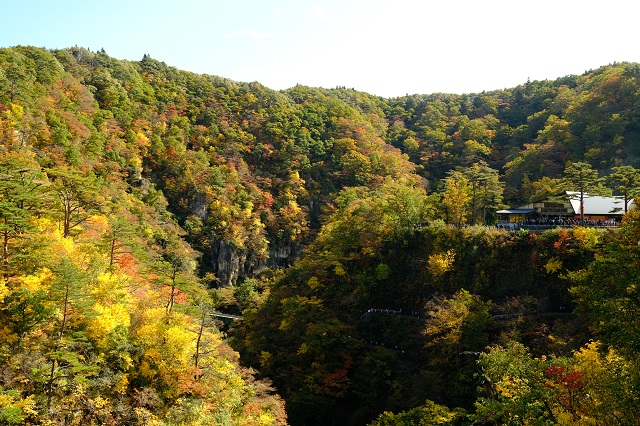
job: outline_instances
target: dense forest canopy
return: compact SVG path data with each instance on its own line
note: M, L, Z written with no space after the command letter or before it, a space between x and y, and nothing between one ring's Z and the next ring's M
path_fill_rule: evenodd
M276 92L256 82L245 83L182 71L146 55L139 61L125 61L77 47L51 50L21 46L0 49L0 238L2 242L0 300L0 424L266 425L271 424L319 425L482 424L636 424L640 376L637 353L638 212L630 210L616 231L577 227L536 233L495 230L496 209L583 188L633 199L640 184L640 64L618 63L552 81L529 81L514 88L473 94L427 94L385 99L347 88L324 89L299 86ZM221 320L211 315L216 310L244 317L242 321Z

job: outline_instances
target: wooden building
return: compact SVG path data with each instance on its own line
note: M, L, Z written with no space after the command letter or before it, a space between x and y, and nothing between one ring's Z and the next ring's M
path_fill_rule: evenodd
M554 225L577 224L581 217L580 198L580 192L567 191L556 196L533 201L526 204L508 209L497 211L499 226L513 228L524 224L535 225ZM584 193L584 220L590 225L613 225L619 223L625 210L623 197L590 196ZM631 208L634 204L632 199L626 209Z

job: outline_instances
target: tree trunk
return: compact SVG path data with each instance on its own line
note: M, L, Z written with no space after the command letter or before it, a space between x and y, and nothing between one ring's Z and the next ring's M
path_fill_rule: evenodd
M174 304L176 283L177 270L174 266L172 278L171 291L168 302L166 306L166 312L169 313L171 312Z
M9 254L9 230L5 229L3 233L3 273L5 281L9 279L9 260L8 262ZM8 226L8 220L5 216L5 226Z
M195 371L195 379L198 380L202 374L199 372L199 365L200 349L202 337L204 331L206 318L206 310L203 308L201 311L200 325L197 338L194 363Z

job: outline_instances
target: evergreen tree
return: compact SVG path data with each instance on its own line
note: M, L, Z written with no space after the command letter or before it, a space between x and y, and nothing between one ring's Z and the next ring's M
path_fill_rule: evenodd
M471 224L476 225L479 214L483 224L487 223L489 209L495 209L501 205L503 190L503 185L499 180L499 176L498 171L488 166L486 162L481 160L463 171L464 176L466 177L470 185L471 189L470 212L471 210Z
M624 198L624 212L627 213L630 200L640 193L640 171L632 166L628 165L624 166L613 167L613 173L607 177L607 181L617 193L621 193Z
M29 152L9 151L0 154L0 237L2 245L2 264L4 280L8 278L11 273L11 259L15 254L13 249L17 241L28 232L36 230L30 220L41 212L45 206L46 200L45 190L47 182L40 170L39 166L31 157Z
M73 229L75 227L85 222L89 218L91 214L99 211L103 198L99 190L99 183L94 176L85 175L76 169L58 167L49 169L48 168L47 173L52 182L51 189L58 199L61 212L61 218L63 233L63 237L68 237Z
M584 221L584 199L586 195L602 195L608 193L607 189L602 186L602 181L597 170L594 170L590 164L585 162L574 162L568 164L564 171L564 175L561 182L563 187L568 191L575 192L575 195L570 195L570 198L579 200L579 212L581 221Z

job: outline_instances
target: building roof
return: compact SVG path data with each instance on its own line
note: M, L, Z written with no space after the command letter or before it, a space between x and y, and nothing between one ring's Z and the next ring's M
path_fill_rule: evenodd
M529 209L514 208L510 209L500 210L495 213L500 214L528 214L532 213L536 211L536 209L531 208Z
M591 196L585 193L584 196L584 214L589 215L621 215L625 213L624 202L624 198L619 196L610 197L598 196ZM499 214L529 214L539 210L534 208L525 208L525 206L529 206L552 200L556 202L563 200L564 204L568 203L567 207L567 211L560 214L580 214L580 193L575 191L567 191L553 197L549 197L533 201L527 204L503 210L496 211ZM635 205L634 200L629 200L628 205L628 209ZM558 214L558 211L553 214Z
M591 196L587 194L584 194L584 214L593 215L600 215L623 214L625 210L624 205L624 197L618 197ZM580 192L567 191L567 195L570 197L569 200L573 209L576 214L580 213Z

